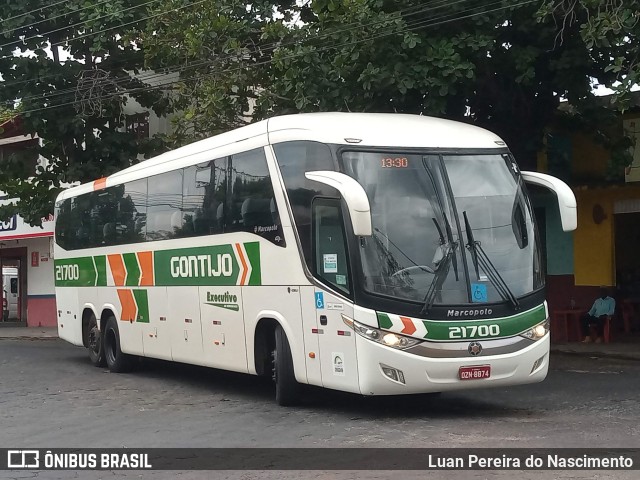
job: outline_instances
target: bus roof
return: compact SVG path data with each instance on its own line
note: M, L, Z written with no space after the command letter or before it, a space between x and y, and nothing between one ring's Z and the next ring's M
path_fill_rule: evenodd
M170 169L164 164L196 157L211 150L236 144L263 136L265 142L276 143L291 140L310 140L336 144L352 144L359 147L397 147L451 149L505 149L505 143L492 132L469 124L427 116L389 113L362 113L328 112L324 113L306 113L273 117L178 148L132 166L108 177L106 186L118 184L136 177L157 174ZM57 201L94 190L92 182L64 190L58 197Z

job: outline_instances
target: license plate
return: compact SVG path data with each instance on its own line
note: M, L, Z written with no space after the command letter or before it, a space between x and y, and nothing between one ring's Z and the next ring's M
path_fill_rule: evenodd
M472 380L490 378L491 370L491 365L482 365L480 366L470 366L460 367L459 372L459 380Z

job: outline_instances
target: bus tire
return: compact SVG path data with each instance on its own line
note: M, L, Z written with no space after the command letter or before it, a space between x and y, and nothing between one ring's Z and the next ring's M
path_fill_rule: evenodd
M91 313L88 321L87 330L87 348L89 353L89 357L92 364L97 367L104 367L107 365L104 353L104 347L102 335L98 327L97 320L94 314Z
M295 405L298 401L298 394L299 386L295 378L293 363L290 347L285 333L281 326L277 325L275 329L275 347L272 353L272 375L275 383L276 401L280 406L288 406Z
M126 354L121 351L118 324L114 316L108 317L104 331L103 342L104 355L106 360L107 365L110 371L114 373L123 373L131 370L133 362L132 356Z

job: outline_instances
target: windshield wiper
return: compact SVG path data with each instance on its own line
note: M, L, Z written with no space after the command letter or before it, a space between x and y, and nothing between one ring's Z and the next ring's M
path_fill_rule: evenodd
M374 226L374 238L376 233L381 235L392 245L408 260L416 267L428 273L434 273L434 271L426 266L420 265L414 261L397 245L384 233L378 228ZM384 248L388 251L383 245ZM390 253L389 251L389 255L391 255Z
M458 245L457 241L440 246L442 248L446 248L447 250L442 259L438 263L437 269L435 270L434 277L423 300L423 306L420 312L421 315L427 314L434 302L437 291L441 290L443 282L447 278L450 264L452 263L452 258L455 258L455 251ZM456 281L457 279L457 271L456 273Z
M519 302L510 289L482 247L479 241L475 241L473 234L467 215L465 210L463 214L467 236L467 242L466 247L470 250L476 274L478 280L480 280L479 269L479 264L489 279L503 299L510 301L515 310L519 307Z
M454 250L458 243L454 243L453 236L449 221L445 215L443 215L444 220L445 224L445 229L447 237L447 241L449 245L454 245ZM454 268L455 278L457 282L459 280L458 273L457 259L456 255L452 255L452 263ZM431 218L434 222L439 233L441 245L445 245L445 240L443 236L442 231L438 223L435 218Z

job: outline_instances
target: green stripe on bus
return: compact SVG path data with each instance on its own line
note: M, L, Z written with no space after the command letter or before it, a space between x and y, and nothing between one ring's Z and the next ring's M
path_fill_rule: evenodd
M174 249L153 252L155 285L160 286L229 286L236 285L244 278L245 285L262 285L260 247L259 242L248 242L243 244L246 255L246 270L242 263L242 254L237 251L235 244ZM80 257L55 261L55 286L70 287L106 286L108 263L105 254L93 257ZM123 253L122 257L126 271L125 286L138 286L142 275L136 253ZM248 273L249 268L251 272L248 277L242 273Z
M147 290L138 290L134 289L132 292L136 302L138 312L136 321L142 323L149 323L150 319L149 314L149 310L148 297Z
M378 317L379 327L384 329L388 329L392 327L394 325L393 324L388 315L384 313L378 313L377 315Z
M423 338L427 340L440 341L460 341L485 339L511 337L522 333L545 320L546 314L544 304L533 309L510 317L493 318L478 320L429 320L411 319L415 322L422 322L427 330L427 334ZM387 313L377 312L380 328L390 329L393 325ZM491 326L498 326L497 334L493 333L497 330ZM478 328L484 325L488 328Z
M126 253L121 256L123 256L123 260L125 267L127 273L125 283L126 286L138 286L141 274L141 270L138 264L137 257L135 253Z
M259 242L251 242L249 243L244 243L244 248L247 253L248 259L252 269L250 277L247 285L261 285L261 278L260 255Z
M93 257L96 269L97 277L96 286L107 286L106 259L106 255L102 255Z
M56 286L73 287L82 287L95 286L97 277L96 269L92 257L80 257L78 258L54 260L54 277Z

